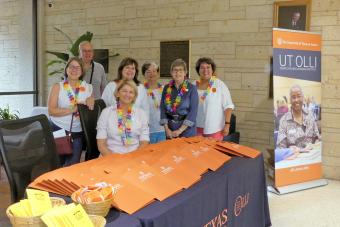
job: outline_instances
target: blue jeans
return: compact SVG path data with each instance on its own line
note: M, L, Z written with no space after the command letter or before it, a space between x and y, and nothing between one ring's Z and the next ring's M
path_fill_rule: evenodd
M166 136L164 131L162 132L160 132L150 133L150 144L154 144L159 142L164 141L166 140Z
M73 141L72 146L73 153L70 155L64 155L60 156L61 163L65 168L65 166L69 166L80 162L81 155L82 151L83 139L83 132L79 132L75 133L72 133L72 137ZM53 132L62 129L56 125L51 121L50 122L52 129ZM68 132L66 129L65 131L68 133Z

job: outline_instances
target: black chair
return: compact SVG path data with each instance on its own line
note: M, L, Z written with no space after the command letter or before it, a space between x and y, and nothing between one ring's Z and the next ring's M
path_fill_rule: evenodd
M106 106L105 102L101 99L97 99L99 100L95 100L94 108L93 110L89 110L87 106L82 104L78 104L78 110L80 114L80 119L81 123L84 133L86 141L86 148L85 161L93 159L98 157L100 153L97 146L96 133L97 135L96 125L97 127L97 121L101 113L101 112Z
M236 117L233 113L231 116L230 123L230 125L229 134L223 138L223 141L226 141L235 143L239 144L240 137L240 133L237 131L236 130Z
M16 202L23 198L25 193L25 190L29 183L42 174L60 167L59 159L56 151L56 147L49 121L45 115L39 115L31 117L16 120L0 121L0 145L1 155L10 186L12 202Z

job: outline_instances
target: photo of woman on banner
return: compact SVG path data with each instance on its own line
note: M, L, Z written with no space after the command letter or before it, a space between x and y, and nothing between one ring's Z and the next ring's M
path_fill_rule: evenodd
M321 138L315 117L313 112L309 111L309 109L304 107L304 95L302 89L299 85L295 84L290 89L290 97L291 109L287 113L283 115L280 121L278 134L277 139L276 155L281 154L282 159L286 159L292 156L298 156L295 154L301 153L308 152L313 149L313 144L315 144L321 140ZM281 149L292 149L289 151Z

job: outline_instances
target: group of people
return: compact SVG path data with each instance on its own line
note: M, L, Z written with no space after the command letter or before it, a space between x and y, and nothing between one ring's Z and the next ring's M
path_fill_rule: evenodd
M154 62L147 62L142 65L141 69L145 80L142 84L138 79L139 66L135 59L128 57L123 59L120 63L117 77L114 81L107 83L104 70L100 64L93 61L93 48L90 42L84 42L79 45L80 57L70 58L65 68L64 80L53 85L49 94L48 108L53 130L64 129L67 133L72 132L73 142L73 154L65 158L65 166L80 162L83 140L82 130L77 107L79 103L86 104L90 110L93 109L95 99L103 99L107 106L102 112L97 123L97 142L99 151L103 156L113 153L128 153L149 143L155 143L169 139L180 137L189 137L199 135L211 137L221 141L229 132L231 113L234 107L228 87L216 76L216 65L212 59L204 57L197 60L195 69L199 76L199 80L192 82L187 77L187 64L181 59L177 59L171 63L170 72L172 78L165 86L160 83L159 66Z

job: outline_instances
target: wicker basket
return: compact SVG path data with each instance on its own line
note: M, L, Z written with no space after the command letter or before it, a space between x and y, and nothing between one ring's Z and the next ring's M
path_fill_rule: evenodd
M104 227L106 224L106 219L104 217L97 215L89 215L89 217L91 220L94 226L95 227Z
M46 226L40 218L40 216L24 217L15 217L10 210L12 205L11 205L7 208L6 213L7 215L10 220L11 224L15 227L44 227ZM61 206L61 205L65 205L65 200L64 200L61 198L55 197L51 197L52 207Z
M111 207L111 204L113 200L113 198L108 199L100 202L95 202L87 204L85 203L80 203L74 198L74 194L73 193L71 197L73 201L73 202L77 204L81 204L85 210L87 214L92 215L98 215L104 217L107 215Z

